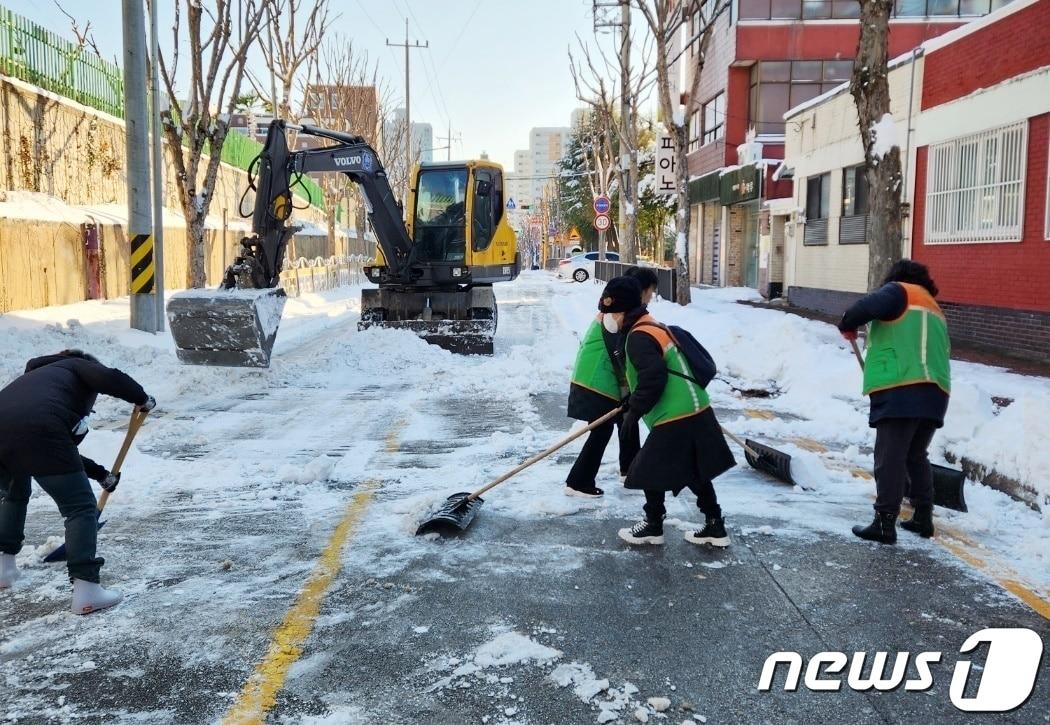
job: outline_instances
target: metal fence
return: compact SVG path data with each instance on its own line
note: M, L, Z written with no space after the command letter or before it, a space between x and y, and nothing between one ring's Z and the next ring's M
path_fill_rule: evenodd
M63 38L4 7L0 7L0 73L28 82L121 118L124 110L122 71L119 67L100 58L85 48Z
M657 275L659 282L657 295L666 300L676 300L677 276L673 268L659 267L650 267ZM595 281L606 282L615 277L623 275L626 270L634 265L619 262L605 261L595 261Z
M363 255L309 259L303 258L286 262L281 273L281 283L289 297L297 297L305 293L314 293L362 283L366 280L362 267L371 259Z
M123 72L120 67L102 59L86 48L70 41L15 13L0 5L0 74L13 77L118 117L124 118ZM262 150L262 144L235 131L227 135L221 151L221 161L246 171ZM324 199L321 187L312 179L303 176L292 189L293 193L319 209L324 209Z

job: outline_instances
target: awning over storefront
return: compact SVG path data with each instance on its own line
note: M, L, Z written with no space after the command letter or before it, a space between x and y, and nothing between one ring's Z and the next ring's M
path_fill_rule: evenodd
M716 170L703 176L698 177L690 180L688 186L688 196L690 204L695 204L718 200L720 196L719 185L719 177L720 171Z
M727 206L754 200L760 198L762 173L759 167L755 165L747 165L724 173L719 180L719 197L722 204Z

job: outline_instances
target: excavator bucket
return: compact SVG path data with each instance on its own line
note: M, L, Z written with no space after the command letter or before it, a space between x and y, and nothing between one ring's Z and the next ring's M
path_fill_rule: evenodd
M179 359L186 363L202 365L251 367L268 367L272 350L286 299L285 291L280 288L262 289L237 289L189 290L172 295L167 305L167 316Z
M362 290L362 311L358 329L362 330L374 327L409 330L429 343L459 354L492 355L497 318L496 301L491 287L478 287L470 289L448 292L404 291L383 288Z

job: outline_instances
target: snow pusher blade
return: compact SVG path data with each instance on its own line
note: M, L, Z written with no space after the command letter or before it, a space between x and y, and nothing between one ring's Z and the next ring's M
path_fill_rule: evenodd
M450 291L417 291L383 288L362 290L361 319L358 326L361 331L373 327L408 330L429 343L458 354L492 355L497 321L496 302L491 287L476 287L469 289Z
M964 496L965 475L962 471L943 466L932 464L933 480L933 501L935 505L963 512L968 511Z
M454 534L465 530L473 520L484 501L480 498L471 498L470 492L460 492L450 496L440 508L417 527L416 535L423 535L429 533L438 533L442 535Z
M454 534L465 530L474 519L482 503L481 495L562 448L583 435L613 419L622 413L623 409L618 407L586 426L572 433L542 452L535 455L473 493L461 492L451 495L436 512L420 523L415 535L420 535L432 532L443 534Z
M791 456L783 452L750 439L745 439L745 458L753 468L771 476L784 483L791 485L795 484L791 474Z
M252 367L268 367L283 309L287 298L284 290L280 288L235 289L189 290L172 295L167 305L167 316L179 359L186 363L202 365Z
M722 432L733 441L744 449L746 459L752 467L773 477L780 481L789 485L795 485L791 472L791 456L774 448L756 442L750 439L742 439L723 427Z

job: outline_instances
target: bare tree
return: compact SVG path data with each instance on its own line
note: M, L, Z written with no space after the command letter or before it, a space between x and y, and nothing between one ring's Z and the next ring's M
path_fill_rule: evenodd
M378 63L371 63L367 55L356 51L350 39L336 35L326 40L318 55L313 77L303 89L305 115L313 119L318 125L359 136L378 151L382 137L381 104L387 91L379 76ZM353 199L354 217L358 241L363 244L365 229L364 206L359 186L340 175L328 174L321 179L321 186L325 194L325 207L327 211L330 243L334 250L335 210L342 200ZM363 246L358 251L365 252Z
M270 74L274 81L273 88L250 73L249 78L256 93L264 99L268 99L278 118L294 120L292 109L292 93L304 67L308 77L311 63L316 63L318 53L330 24L339 18L338 14L330 18L328 0L310 0L308 13L302 18L304 0L260 0L265 6L266 34L258 38L258 46Z
M870 191L870 203L868 221L869 256L868 287L871 291L879 286L892 265L902 257L902 220L901 197L902 175L900 149L896 142L893 118L891 114L888 81L888 49L889 21L894 5L893 0L861 0L860 33L850 88L858 113L858 124L865 155L866 175Z
M174 4L175 15L170 51L165 51L162 44L159 59L161 73L170 105L161 112L162 124L176 171L175 178L181 207L186 218L189 263L187 284L193 288L206 285L205 240L205 223L213 196L220 163L222 148L228 133L230 116L240 96L248 49L255 40L266 8L256 0L243 0L238 40L234 39L234 23L233 0L177 0ZM177 83L180 56L186 57L189 64L187 89L180 91Z
M675 263L678 278L676 302L684 305L690 303L689 250L690 220L688 193L688 170L687 163L689 119L698 104L697 93L714 27L719 17L730 6L730 0L633 0L645 19L654 40L656 57L655 62L657 94L662 121L673 139L675 158L676 192L677 197ZM687 48L698 43L698 52L690 57L679 53L673 58L671 54L677 52L674 39L688 19L700 12L699 30L686 43ZM682 91L680 100L672 97L671 66L677 57L687 64L685 87Z

